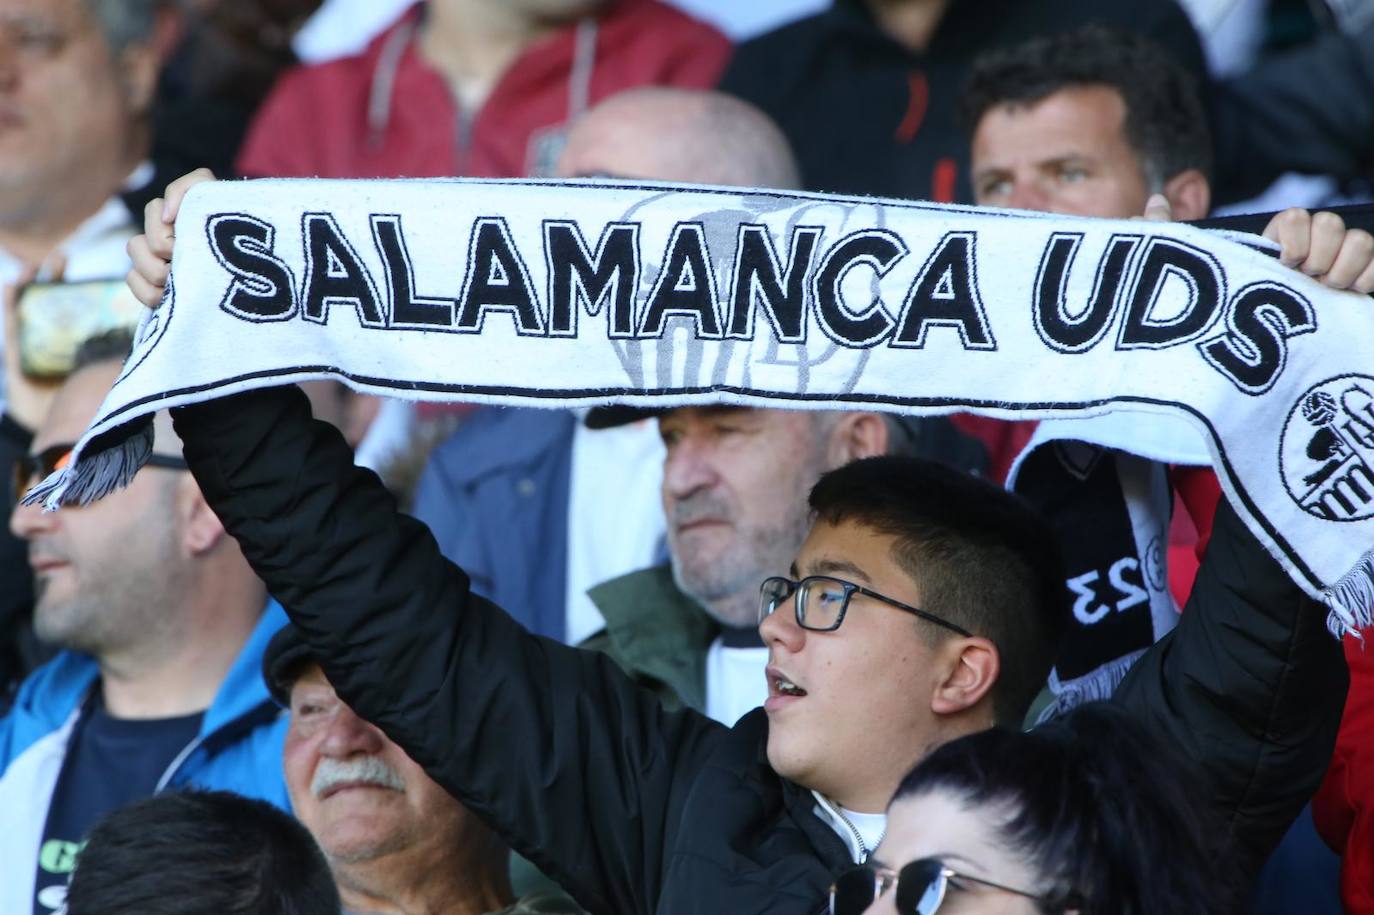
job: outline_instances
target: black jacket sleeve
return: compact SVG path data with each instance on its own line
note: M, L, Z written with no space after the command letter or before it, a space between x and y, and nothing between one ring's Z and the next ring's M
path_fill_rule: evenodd
M1115 698L1201 766L1235 852L1240 879L1250 882L1320 783L1332 753L1349 680L1341 645L1325 628L1326 609L1305 595L1262 547L1223 498L1218 507L1208 552L1178 626L1142 657L1119 688Z
M530 635L496 606L470 593L465 574L441 556L427 528L401 512L374 473L354 466L351 452L333 426L311 419L306 398L292 387L252 392L175 410L174 421L192 471L211 505L306 638L338 694L364 718L377 724L440 783L593 911L645 912L654 910L663 867L665 824L679 801L677 789L726 730L693 712L665 712L651 695L638 689L607 658Z

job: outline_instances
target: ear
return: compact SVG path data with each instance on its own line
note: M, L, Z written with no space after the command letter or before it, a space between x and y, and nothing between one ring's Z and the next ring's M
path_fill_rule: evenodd
M1174 221L1182 221L1200 219L1206 216L1210 210L1210 186L1205 176L1197 169L1188 169L1166 181L1162 192L1170 202Z
M889 429L886 421L881 414L870 412L847 412L842 414L831 431L828 442L828 456L831 467L839 467L862 458L887 454L889 446Z
M146 41L130 43L121 53L118 63L129 110L140 115L146 115L151 108L162 67L174 50L184 33L182 13L172 4L162 4L157 12L152 32Z
M214 548L227 535L222 523L208 505L195 481L188 473L179 482L177 494L177 512L181 527L181 539L184 548L189 555L202 556Z
M956 715L975 708L988 697L1000 673L1000 656L995 644L988 639L974 636L951 639L940 653L945 658L947 650L949 663L943 680L938 684L930 708L938 715Z

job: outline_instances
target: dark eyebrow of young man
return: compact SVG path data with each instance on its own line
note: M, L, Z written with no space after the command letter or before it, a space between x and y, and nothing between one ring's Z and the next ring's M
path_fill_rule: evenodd
M842 575L858 579L865 583L871 583L871 579L862 568L849 560L829 558L820 558L809 564L807 575ZM795 562L790 567L790 575L794 578L802 577Z

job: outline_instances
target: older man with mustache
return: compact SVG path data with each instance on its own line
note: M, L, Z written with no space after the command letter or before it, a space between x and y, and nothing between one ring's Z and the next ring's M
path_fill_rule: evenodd
M339 889L345 912L409 915L554 915L579 911L571 902L558 895L527 896L516 901L508 877L509 849L496 834L425 774L422 768L377 728L357 716L337 695L293 626L287 625L273 638L264 657L264 676L275 699L291 712L282 765L294 811L321 846Z

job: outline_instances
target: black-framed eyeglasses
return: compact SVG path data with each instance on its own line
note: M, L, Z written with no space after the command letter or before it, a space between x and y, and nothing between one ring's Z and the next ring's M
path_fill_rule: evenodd
M53 444L37 454L22 455L15 461L11 497L12 504L16 504L28 490L54 472L66 466L75 447L74 443ZM182 457L153 453L143 465L177 470L189 470L188 465Z
M969 631L940 617L845 580L829 576L816 575L797 580L779 576L769 577L761 584L759 616L760 623L795 593L795 617L798 625L805 629L823 632L837 630L843 622L851 597L857 593L882 602L967 637L973 635Z
M874 863L863 865L842 874L830 888L829 915L859 915L896 885L896 911L901 915L936 915L954 880L955 889L965 889L958 884L966 883L1021 896L1034 900L1047 912L1059 912L1073 906L1031 892L956 871L937 858L917 859L896 871Z

